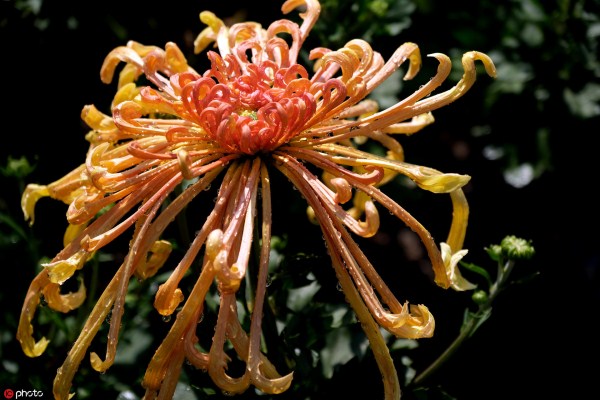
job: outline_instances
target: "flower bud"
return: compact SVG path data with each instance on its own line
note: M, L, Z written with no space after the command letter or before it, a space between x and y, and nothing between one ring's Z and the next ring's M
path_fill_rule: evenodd
M485 249L492 260L497 261L499 261L502 255L502 248L500 245L494 244L496 245L491 245Z
M505 237L502 241L500 246L502 251L503 255L512 260L528 259L532 258L535 253L534 247L531 245L531 241L519 238L515 236L510 235Z
M474 302L479 305L481 305L485 303L488 299L488 294L483 290L478 290L473 293L471 297Z

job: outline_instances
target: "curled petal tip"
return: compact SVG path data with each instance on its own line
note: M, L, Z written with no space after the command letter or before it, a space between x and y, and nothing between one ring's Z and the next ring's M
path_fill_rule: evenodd
M410 314L404 323L398 328L391 330L389 330L398 337L409 339L416 339L432 337L435 329L435 320L433 316L426 306L420 304L416 306L410 306Z
M78 292L71 292L63 295L60 291L60 287L57 283L52 283L45 286L42 291L44 297L51 309L61 312L66 313L81 306L86 297L86 288L82 280L77 291Z
M470 181L470 176L451 173L445 174L426 167L420 168L421 175L417 178L416 183L423 189L436 193L449 193L461 188Z
M220 19L213 13L209 11L202 11L199 16L201 21L202 22L209 26L203 30L197 37L194 42L194 52L197 54L204 50L212 43L216 41L218 32L225 26L223 21Z
M365 206L365 221L360 221L359 224L363 230L362 235L364 237L371 237L375 235L379 229L380 225L380 220L378 211L375 205L372 201L367 201L364 206Z
M199 16L201 21L207 25L211 28L213 32L217 33L223 26L224 28L224 22L213 13L209 11L202 11Z
M40 198L50 196L47 186L43 185L33 184L28 184L22 196L21 203L21 207L26 221L29 220L32 226L34 222L34 209L37 202Z
M29 338L30 340L19 339L24 353L27 356L32 358L40 356L45 350L50 341L43 336L39 341L35 342L30 336Z
M166 289L164 285L161 285L155 299L154 306L160 314L164 316L168 316L172 315L175 310L178 306L184 299L183 292L178 288L171 292Z
M223 239L224 235L222 230L218 229L211 231L206 241L206 253L207 257L211 260L215 260L220 251L223 244Z
M93 352L90 355L90 361L93 369L99 372L103 372L107 370L109 366L110 365L105 365L106 363L101 360L97 353Z
M150 250L150 255L148 259L139 264L136 268L136 276L142 279L146 279L155 275L160 268L164 265L172 251L172 246L170 242L165 240L155 241Z
M463 55L463 63L466 67L467 60L471 65L476 60L480 60L483 64L487 74L491 77L496 78L497 72L493 60L489 56L484 53L476 51L471 51Z
M293 372L286 375L281 377L268 379L268 378L262 376L258 377L252 377L252 383L256 386L262 391L269 394L280 394L286 391L290 386L293 380Z
M468 250L464 249L454 252L447 243L442 242L440 245L442 258L446 270L446 274L450 282L450 287L457 291L462 291L474 289L477 286L468 281L463 277L458 268L458 263L468 252Z
M46 268L51 282L59 284L63 283L73 275L75 271L81 268L87 259L88 253L85 251L79 251L72 256L65 260L60 260L43 264L41 265Z

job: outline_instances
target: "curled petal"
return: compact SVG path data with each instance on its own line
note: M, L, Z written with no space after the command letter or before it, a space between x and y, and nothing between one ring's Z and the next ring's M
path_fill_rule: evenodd
M295 62L301 47L308 34L316 22L319 16L321 8L319 2L316 0L286 0L281 9L284 14L288 13L299 6L306 6L305 12L300 13L300 17L304 20L299 30L300 35L298 40L294 41L290 54L290 62Z
M33 184L28 184L22 196L21 201L21 207L24 214L25 220L29 220L31 226L34 222L34 211L37 201L41 198L50 196L47 186L43 185Z
M105 59L101 69L101 78L104 83L109 83L112 81L116 67L121 62L131 63L137 66L141 69L143 65L143 60L136 52L136 51L128 47L120 46L111 51Z
M477 73L475 65L476 60L482 61L487 74L492 77L496 77L496 70L493 62L490 57L480 52L473 51L464 54L462 58L462 62L464 73L460 81L452 88L446 91L422 100L414 104L414 108L410 107L415 115L434 110L447 105L461 97L469 90L476 80ZM440 63L440 67L451 63L447 56L437 53L428 55L437 58Z
M189 154L185 149L179 149L176 153L178 161L179 166L181 170L182 174L185 179L190 180L194 178L193 172L191 171L192 159Z
M90 253L84 250L80 250L65 260L58 260L42 264L42 265L47 271L51 282L59 284L63 283L73 275L76 270L81 269L90 256Z
M338 203L344 204L352 198L352 189L350 185L346 179L338 177L332 178L329 182L335 189L335 193L334 200Z
M376 234L379 228L380 224L379 214L375 205L372 201L368 201L364 204L365 208L365 221L360 221L359 224L362 229L360 235L364 237L371 237Z
M471 176L451 173L444 174L434 169L425 167L418 167L418 174L414 174L411 176L420 188L436 193L450 193L462 187L469 182Z
M165 47L166 57L166 61L170 70L171 70L175 73L179 73L186 72L188 68L187 60L182 52L176 44L172 42L168 42Z
M223 55L229 54L230 50L227 35L228 28L225 26L224 22L211 12L207 11L200 12L200 20L209 26L201 32L194 42L194 49L195 53L198 53L205 49L211 42L216 42L219 48L220 53Z
M114 123L113 118L101 112L93 105L85 105L81 112L81 118L89 127L93 129L86 137L86 138L90 143L95 144L105 141L110 142L116 142L120 136L119 132ZM126 91L129 89L122 89ZM130 85L134 86L136 85L132 84Z
M163 284L160 286L155 299L154 306L161 315L166 316L172 315L175 310L180 303L184 300L184 296L180 288L176 288L173 290L169 291L169 288Z
M352 149L345 146L324 144L317 147L320 150L345 155L350 157L342 157L334 156L329 157L340 164L346 164L367 169L377 167L383 168L402 173L417 183L417 185L423 189L436 193L450 193L462 187L470 180L470 176L450 173L446 174L431 168L411 164L386 158L363 152L357 149Z
M62 365L57 371L53 386L53 391L55 399L69 399L74 395L69 393L73 378L92 341L100 328L105 321L108 314L114 301L115 289L119 279L113 278L96 303L77 339L71 348L67 357Z
M135 275L141 279L146 279L155 275L158 270L162 267L168 258L172 249L171 243L165 240L158 240L153 243L150 249L150 255L148 259L138 265L137 264Z
M229 254L228 250L221 250L214 261L214 266L219 282L220 289L228 293L237 291L243 278L243 269L239 267L237 263L230 264L228 260Z
M54 310L66 313L77 308L82 304L86 297L86 290L85 285L81 281L78 291L65 294L60 294L60 286L56 284L50 284L44 287L42 291L44 298L47 302L49 307Z
M22 349L26 356L31 357L37 357L41 355L45 350L50 341L43 336L39 341L35 342L31 336L29 336L23 340L19 339L21 342ZM33 331L32 325L29 325L31 328L31 334Z
M214 229L216 230L211 231L207 238L206 245L206 255L209 260L214 260L219 253L223 244L223 239L224 235L222 230L218 229Z
M135 99L139 94L140 90L133 81L132 83L128 83L123 85L116 93L112 103L112 107L114 107L121 103L125 101L131 101Z
M222 294L217 323L215 332L209 354L209 365L208 372L215 384L220 388L230 393L234 394L241 393L249 387L250 383L250 375L248 370L246 369L244 374L240 377L236 378L230 376L225 372L228 358L223 349L226 339L228 325L233 324L230 320L238 318L234 294Z
M440 245L442 258L450 284L450 285L454 290L461 291L474 289L477 286L468 281L462 276L458 267L459 262L468 252L468 250L464 249L454 252L448 244L442 242Z
M133 83L138 79L142 72L142 71L138 66L131 64L126 64L122 69L119 74L118 85L118 89L126 85Z
M420 69L421 63L421 56L418 46L414 43L407 42L403 44L399 47L385 64L367 84L367 90L370 92L388 78L391 74L397 70L399 66L407 60L409 60L409 68L403 79L408 80L414 78Z
M44 352L49 342L44 336L37 343L33 337L33 326L31 322L40 303L41 293L44 287L50 283L46 272L42 270L31 283L24 301L20 317L19 324L16 336L21 345L21 347L26 356L31 357L38 357Z
M402 326L392 331L396 336L409 339L427 338L432 336L435 329L435 321L433 316L425 305L410 306L410 316Z
M385 133L398 134L403 134L410 135L417 132L422 129L426 126L432 124L435 120L431 112L427 112L413 117L410 122L405 122L393 124L381 130Z

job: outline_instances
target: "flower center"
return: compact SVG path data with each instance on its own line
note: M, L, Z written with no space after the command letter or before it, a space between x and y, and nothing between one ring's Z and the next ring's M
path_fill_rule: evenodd
M315 98L309 91L311 83L307 78L308 74L304 68L297 64L281 69L273 61L265 61L260 64L246 64L244 70L235 67L237 63L231 58L226 58L227 64L217 55L212 53L213 66L210 71L187 85L182 92L182 98L184 105L195 121L227 152L250 154L269 152L288 142L304 129L307 123L314 115L317 108Z
M253 120L257 120L257 112L253 110L242 110L237 113L241 116L244 116L249 117Z

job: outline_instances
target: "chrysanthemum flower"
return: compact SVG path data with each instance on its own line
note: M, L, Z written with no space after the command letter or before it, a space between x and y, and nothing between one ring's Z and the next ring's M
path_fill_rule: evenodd
M110 116L91 105L84 107L81 117L92 129L87 136L90 146L84 163L62 178L46 186L29 184L21 200L25 217L33 223L35 202L46 196L68 203L66 245L38 274L27 292L17 336L27 356L38 357L48 345L48 339L34 340L32 320L42 297L50 308L65 313L80 306L86 295L84 285L75 293L61 293L61 285L75 275L96 252L122 235L132 234L127 255L98 300L54 381L54 396L59 399L68 399L73 377L103 322L111 318L105 357L90 353L92 368L104 373L114 362L130 279L149 279L163 266L171 251L171 244L161 238L165 230L190 202L213 185L219 185L217 199L205 199L213 207L185 254L156 293L154 307L163 316L177 315L172 327L149 363L143 382L147 399L172 397L184 361L207 371L217 386L230 393L242 393L251 385L267 393L280 393L289 388L293 374L282 376L261 351L261 321L266 292L271 239L273 194L269 175L281 172L308 202L310 218L321 227L337 278L369 339L384 380L386 398L400 398L397 375L379 327L401 338L431 337L435 321L425 305L409 305L398 300L354 240L355 236L371 237L378 231L380 210L386 210L416 232L427 250L438 286L460 290L472 288L457 269L467 225L468 207L462 188L471 178L407 163L396 135L416 132L433 121L431 111L451 103L465 93L476 80L475 60L480 60L491 77L496 73L491 58L474 50L463 55L464 76L456 86L438 94L431 94L448 77L452 64L447 56L437 53L429 55L439 63L436 75L395 106L382 110L368 96L403 64L409 64L404 79L414 78L422 62L417 44L405 43L386 61L363 40L352 40L337 51L317 47L310 52L310 59L315 61L312 73L298 63L301 47L319 15L321 5L315 0L287 0L282 7L283 14L301 7L301 25L282 18L265 29L252 21L228 26L211 12L201 12L200 19L208 26L195 41L197 53L214 44L207 54L211 67L201 74L193 70L175 43L167 43L164 49L132 42L111 51L101 69L102 82L111 83L118 66L122 66ZM424 191L449 194L454 209L446 242L436 244L428 231L380 188L399 174L409 177ZM248 271L253 241L260 249L257 281L249 331L244 331L237 313L236 295ZM218 290L220 302L211 348L199 347L197 333L207 294L214 284ZM247 367L240 377L226 373L230 357L225 348L230 345ZM371 154L362 145L367 140L375 141L388 152L386 156ZM186 293L180 283L185 274L198 277L192 290Z

